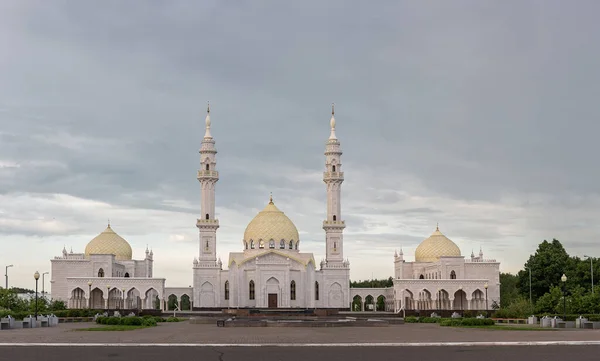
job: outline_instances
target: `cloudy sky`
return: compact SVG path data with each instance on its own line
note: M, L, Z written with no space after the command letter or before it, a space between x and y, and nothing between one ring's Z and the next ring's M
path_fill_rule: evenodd
M155 276L166 277L168 286L188 286L192 278L192 261L198 250L196 219L200 212L200 189L196 177L207 99L211 102L212 133L216 141L220 180L217 185L218 253L225 260L229 251L240 251L244 228L273 193L276 203L299 227L303 251L314 252L318 261L324 256L325 186L322 181L324 144L329 134L330 103L336 102L337 133L344 151L343 217L346 221L345 254L351 261L351 279L392 276L394 250L403 247L406 259L413 260L415 247L440 224L440 230L457 243L466 256L482 247L485 257L500 260L502 271L516 272L543 239L559 238L572 255L597 254L600 211L600 173L594 144L600 131L599 4L595 1L377 1L251 1L40 1L0 0L0 265L15 264L9 271L11 286L33 287L33 271L50 271L49 259L60 254L63 246L82 253L88 241L104 229L109 218L114 229L131 243L136 258L142 258L147 243L155 252Z

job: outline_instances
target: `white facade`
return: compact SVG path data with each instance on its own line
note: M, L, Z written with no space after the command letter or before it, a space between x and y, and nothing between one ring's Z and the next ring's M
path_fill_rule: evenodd
M402 250L394 255L394 274L393 287L387 288L351 288L351 296L354 301L354 310L376 310L377 299L384 299L384 311L415 310L452 310L459 311L474 310L478 311L491 310L494 303L500 304L500 263L493 259L485 259L481 250L477 258L473 253L469 259L461 256L457 246L445 236L436 228L432 236L423 241L417 249L415 262L405 262Z
M201 159L201 169L198 173L202 196L201 207L202 218L198 219L200 249L198 258L194 260L194 307L203 309L232 307L283 308L349 308L349 262L343 258L343 230L346 224L341 219L341 185L344 179L341 170L341 153L340 144L335 135L335 121L333 111L331 121L331 135L326 144L326 167L323 178L327 188L327 219L322 223L326 234L326 257L318 270L313 254L300 252L300 240L295 226L274 204L272 198L263 211L248 225L242 243L242 251L229 254L228 269L224 270L221 260L216 260L217 230L220 222L214 218L215 202L215 184L219 178L216 168L216 154L215 143L210 132L210 111L207 112L206 131L200 151Z

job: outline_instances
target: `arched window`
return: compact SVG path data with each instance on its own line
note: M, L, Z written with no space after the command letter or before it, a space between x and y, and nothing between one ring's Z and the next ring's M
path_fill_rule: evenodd
M206 164L206 170L209 171L210 167L209 169L209 164Z
M285 249L285 241L282 239L280 242L280 249Z
M245 244L245 248L247 251L248 247L248 242L244 242Z
M315 285L315 300L319 300L319 284L316 280Z
M333 246L333 250L336 251L337 249L337 242L334 242Z
M289 249L293 249L293 240L290 240L289 245Z
M250 240L250 248L253 249L255 248L254 241L252 240Z
M225 300L229 300L229 283L230 282L226 281L224 287L224 298Z
M269 242L269 247L270 249L274 249L275 247L275 242L272 238Z
M261 240L259 240L259 247L260 249L264 249L264 242L261 238Z
M332 167L332 172L336 172L336 167L334 164Z
M209 214L206 214L205 217L206 220L209 220Z
M333 215L333 221L336 221L337 219L336 215Z
M294 280L292 280L290 286L290 299L292 300L296 300L296 284Z
M454 270L452 270L450 274L450 278L452 279L456 279L456 274Z
M422 273L419 277L419 279L424 279L425 278L423 274Z
M101 267L98 271L98 277L104 277L104 271Z
M255 298L255 286L254 281L251 280L249 283L249 298L250 300L254 300Z
M128 272L126 272L124 276L125 278L129 278L130 276Z

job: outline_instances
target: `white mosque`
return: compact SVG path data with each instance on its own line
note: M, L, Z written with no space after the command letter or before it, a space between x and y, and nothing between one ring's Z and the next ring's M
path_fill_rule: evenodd
M331 132L325 146L325 168L323 178L327 191L326 218L324 222L326 257L318 266L312 253L302 252L299 234L294 224L275 204L272 198L247 226L241 244L241 252L230 252L226 270L216 255L219 220L215 218L215 186L220 177L217 168L215 142L210 131L210 107L207 111L205 132L200 151L201 168L196 175L201 185L201 216L196 223L199 233L199 252L193 263L193 287L165 287L166 279L153 277L153 252L146 249L144 260L132 260L132 247L109 226L87 244L84 253L70 253L63 249L62 255L52 259L51 280L53 297L66 301L69 308L140 309L166 308L168 297L175 296L179 302L186 296L195 310L204 310L230 308L324 308L383 311L458 309L484 310L490 302L499 302L499 263L494 260L485 260L482 253L465 261L457 245L437 230L417 247L415 262L405 262L402 252L394 255L394 287L381 289L349 288L349 261L344 258L343 220L341 210L341 186L344 180L341 158L342 152L335 131L335 121L333 108L330 122Z

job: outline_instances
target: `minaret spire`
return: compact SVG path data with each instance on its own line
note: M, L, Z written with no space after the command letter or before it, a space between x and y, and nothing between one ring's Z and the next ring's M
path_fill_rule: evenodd
M335 127L336 123L334 115L335 113L335 105L336 104L332 103L332 110L331 114L332 114L330 121L331 132L330 135L329 139L332 140L336 140L337 138L335 132Z
M212 138L212 136L210 132L211 123L210 114L210 104L208 101L207 110L207 114L205 120L205 134L204 138L207 139Z

